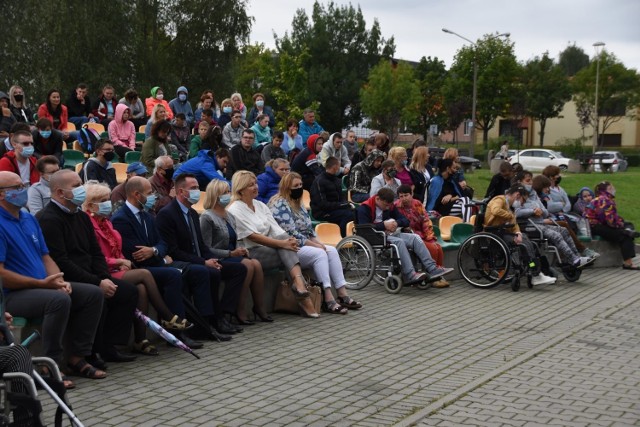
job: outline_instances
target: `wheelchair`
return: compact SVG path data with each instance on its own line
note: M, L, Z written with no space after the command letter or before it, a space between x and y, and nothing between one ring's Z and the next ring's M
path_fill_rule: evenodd
M526 277L528 288L533 287L532 281L533 277L541 272L557 278L559 274L556 268L560 268L566 280L572 282L578 280L581 274L581 270L562 262L558 250L544 239L540 226L530 221L521 227L533 243L537 245L541 255L539 263L532 262L526 263L526 252L524 247L505 240L504 237L515 224L506 224L496 227L483 227L485 212L488 199L480 201L473 201L472 204L480 207L474 226L474 234L464 241L459 248L457 259L460 272L465 281L473 286L481 288L490 288L506 282L510 283L512 291L517 292L520 288L521 278ZM553 266L549 264L546 254L551 255L554 262Z
M371 280L383 286L388 293L395 294L399 293L404 285L402 274L401 262L397 246L388 241L386 232L376 230L371 224L355 225L354 235L343 238L335 247L339 255L344 273L347 288L358 290L367 286ZM415 284L420 289L428 289L430 281L426 280Z

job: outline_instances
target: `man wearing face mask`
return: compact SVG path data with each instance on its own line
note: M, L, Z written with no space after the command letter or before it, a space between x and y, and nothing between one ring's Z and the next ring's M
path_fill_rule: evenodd
M63 149L67 149L63 140L63 136L62 132L52 129L52 124L50 120L46 118L40 118L36 124L36 130L32 131L34 146L34 156L38 159L43 156L50 155L55 156L61 165L63 163L62 154Z
M173 159L168 156L160 156L154 160L154 166L153 175L148 179L152 187L153 191L158 197L156 204L152 209L153 214L157 214L162 208L170 203L175 197L175 190L173 185L174 165Z
M346 196L342 190L341 181L339 177L341 169L340 164L340 160L334 157L329 157L326 161L326 170L316 178L310 189L310 205L313 216L318 220L325 221L339 225L342 237L346 237L346 229L347 225L350 221L354 221L355 216L352 204L348 202Z
M126 179L124 183L119 184L112 190L110 198L113 208L114 212L118 210L122 205L125 201L127 197L125 187L130 178L137 176L145 178L147 174L147 170L145 166L140 162L133 162L127 166L126 175Z
M17 174L6 172L0 172L0 274L6 294L6 309L11 311L14 315L30 318L43 317L43 333L42 338L44 353L63 367L63 336L67 330L70 336L68 352L69 356L68 363L76 373L80 372L82 376L97 379L104 378L107 374L84 362L84 357L90 355L103 304L102 292L90 283L79 283L61 273L58 266L51 256L39 225L33 216L21 210L27 204L27 190ZM73 383L65 379L65 386L69 388L73 387Z
M94 180L106 183L113 190L117 185L116 172L112 165L111 161L115 158L115 154L113 144L107 140L101 139L96 142L95 147L95 157L91 157L86 163L81 173L83 177L83 181L86 182L90 180Z
M228 262L224 261L219 262L204 242L200 227L198 213L191 207L199 201L200 193L198 182L195 176L191 174L182 174L175 177L176 199L158 213L157 218L157 227L161 237L167 244L168 248L167 252L174 260L189 264L189 270L194 269L198 275L204 272L205 279L201 281L210 285L210 289L213 312L210 312L208 306L197 306L202 315L208 317L210 323L220 334L232 334L243 331L226 320L224 314L236 313L238 301L248 269L241 263ZM222 298L219 298L220 280L225 280L225 288ZM198 303L198 296L194 294L194 303Z
M8 152L0 160L0 171L5 171L12 172L20 176L24 184L36 184L40 179L40 174L37 170L36 165L36 158L33 156L34 152L33 138L31 134L28 130L19 130L12 134L11 139L11 144L14 150Z
M184 285L181 269L184 273L184 279L189 283L189 287L197 297L198 303L202 300L205 308L212 312L210 291L206 280L198 280L179 263L174 261L167 253L168 248L166 244L161 238L156 227L155 220L149 211L156 203L157 199L148 180L141 177L131 177L126 184L126 201L122 208L115 213L111 219L113 226L122 236L122 251L125 257L133 262L140 268L144 268L150 271L163 293L163 298L171 312L185 319L185 309L182 297L182 292ZM201 348L202 344L191 340L182 333L180 339L191 348Z
M194 115L191 104L188 100L188 89L184 86L180 86L176 92L176 97L169 102L169 106L174 116L182 112L185 116L187 124L189 128L193 128L195 120L194 119Z
M128 362L134 360L134 356L122 353L117 349L115 345L126 345L130 335L134 314L138 299L138 290L133 284L110 277L107 263L98 243L90 218L80 208L85 199L86 193L78 174L70 170L61 170L53 174L50 181L52 201L37 216L51 256L65 274L66 280L93 284L101 289L104 297L104 303L101 321L96 336L91 364L104 369L104 363L100 355L107 361L120 362Z
M322 166L326 168L326 162L329 157L334 157L338 159L340 168L339 175L348 175L351 168L351 161L349 157L347 148L343 143L343 138L341 133L337 132L330 136L329 140L323 144L323 146L319 156L319 160Z
M381 188L389 188L394 194L394 198L397 198L397 190L401 183L399 179L395 178L397 172L395 168L395 164L393 160L388 159L383 161L381 167L381 173L374 177L371 182L371 186L369 194L370 198L376 196L378 192Z

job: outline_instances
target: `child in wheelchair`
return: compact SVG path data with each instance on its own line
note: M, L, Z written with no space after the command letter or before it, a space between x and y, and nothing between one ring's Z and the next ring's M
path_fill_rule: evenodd
M507 243L517 245L523 258L522 266L526 269L529 269L532 276L532 285L539 285L552 284L556 282L556 278L548 276L542 271L548 269L548 264L544 256L540 254L539 250L536 244L530 241L528 237L520 231L513 208L524 201L528 192L525 187L519 184L515 184L508 189L504 196L495 196L488 204L485 212L484 227L486 231L493 232L500 235Z
M395 194L391 189L381 188L375 196L371 197L357 208L357 224L372 224L374 229L386 232L388 241L397 247L402 270L404 284L418 283L426 280L432 281L452 272L453 268L438 267L420 237L416 234L401 232L405 228L410 226L409 221L398 210L394 205ZM417 273L408 250L412 250L427 272Z

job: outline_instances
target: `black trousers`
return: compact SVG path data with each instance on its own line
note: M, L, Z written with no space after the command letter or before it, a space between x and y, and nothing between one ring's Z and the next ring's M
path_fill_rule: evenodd
M624 260L630 259L635 257L635 243L632 237L625 234L622 229L610 227L606 225L599 224L591 227L592 235L597 235L607 241L618 244L620 247L621 253Z
M94 352L102 352L113 349L114 345L126 345L129 339L134 316L134 310L136 309L138 300L138 291L136 286L128 282L113 278L111 280L117 285L117 289L114 295L110 298L105 298L102 314L94 343Z

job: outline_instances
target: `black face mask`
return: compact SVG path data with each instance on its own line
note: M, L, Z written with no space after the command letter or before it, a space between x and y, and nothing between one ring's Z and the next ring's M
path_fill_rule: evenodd
M115 157L115 153L113 152L105 152L104 155L105 160L110 161L112 161Z
M560 183L562 178L561 176L558 176L555 181L556 186L559 186Z
M394 178L396 176L397 172L395 169L391 169L386 172L387 174L390 178Z
M18 95L14 95L14 98L16 102L22 102L24 98L24 95L20 94L16 94Z
M174 168L168 168L170 169L165 169L165 177L168 179L172 179L174 172Z
M301 188L293 189L290 191L290 195L293 200L298 200L302 197L304 188L303 190L302 186Z

